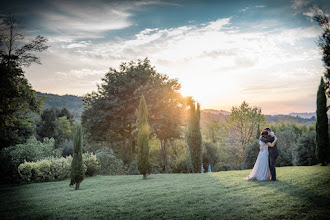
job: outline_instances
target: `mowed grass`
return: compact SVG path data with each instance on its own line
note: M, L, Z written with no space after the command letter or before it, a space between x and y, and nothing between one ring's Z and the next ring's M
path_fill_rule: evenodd
M148 176L147 180L143 180L141 176L98 176L85 179L81 185L81 189L77 191L69 187L69 180L57 182L37 183L6 187L0 187L1 205L1 219L147 219L330 219L330 166L313 166L311 167L289 167L277 168L278 181L274 182L268 181L243 181L251 170L218 172L206 174L156 174Z

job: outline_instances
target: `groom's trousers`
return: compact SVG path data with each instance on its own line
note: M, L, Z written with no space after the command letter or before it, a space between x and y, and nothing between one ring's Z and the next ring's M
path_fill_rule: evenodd
M271 180L274 181L276 180L276 175L275 164L277 157L274 158L274 157L269 156L269 164L271 175Z

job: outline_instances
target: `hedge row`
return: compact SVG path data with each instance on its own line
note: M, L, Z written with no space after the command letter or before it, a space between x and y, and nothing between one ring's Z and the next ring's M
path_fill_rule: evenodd
M73 157L69 156L65 158L53 158L45 159L35 162L25 162L19 165L18 172L23 182L38 182L58 180L62 180L70 177L71 171L71 166L72 158ZM83 158L85 174L87 176L92 176L97 175L99 171L101 166L95 155L91 153L84 153Z

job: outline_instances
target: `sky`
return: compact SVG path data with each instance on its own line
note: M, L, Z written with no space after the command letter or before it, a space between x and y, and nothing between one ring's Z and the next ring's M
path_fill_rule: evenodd
M97 90L97 85L108 71L110 67L117 69L122 62L138 61L147 57L158 72L177 79L182 86L181 93L185 96L191 96L201 103L201 109L220 109L230 111L233 106L239 106L244 100L251 106L257 106L266 114L287 114L293 112L316 112L316 92L324 71L321 52L317 45L318 38L322 33L322 28L311 18L322 10L327 16L330 12L330 0L295 0L291 1L251 0L214 1L210 0L159 0L125 1L98 0L92 1L54 1L50 0L38 1L14 1L1 2L0 15L13 14L21 24L26 43L38 35L46 36L50 49L39 54L42 65L34 64L24 69L26 77L36 91L63 95L70 94L82 96Z

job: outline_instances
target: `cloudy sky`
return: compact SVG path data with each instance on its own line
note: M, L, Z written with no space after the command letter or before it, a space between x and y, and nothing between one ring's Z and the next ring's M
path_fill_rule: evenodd
M40 54L42 65L35 64L26 69L26 76L35 90L49 93L83 95L96 89L102 78L110 67L117 68L121 62L135 61L148 57L159 72L178 79L182 86L182 95L192 96L201 103L203 109L209 108L228 110L246 100L250 105L261 107L263 113L316 112L316 93L320 78L324 70L319 49L316 43L322 29L311 18L321 10L326 14L330 14L330 0L296 0L292 1L256 0L227 1L197 0L175 0L115 1L108 0L84 1L54 1L50 0L38 1L22 1L1 2L0 15L13 13L24 27L26 41L38 35L42 35L48 38L50 47L47 51Z

